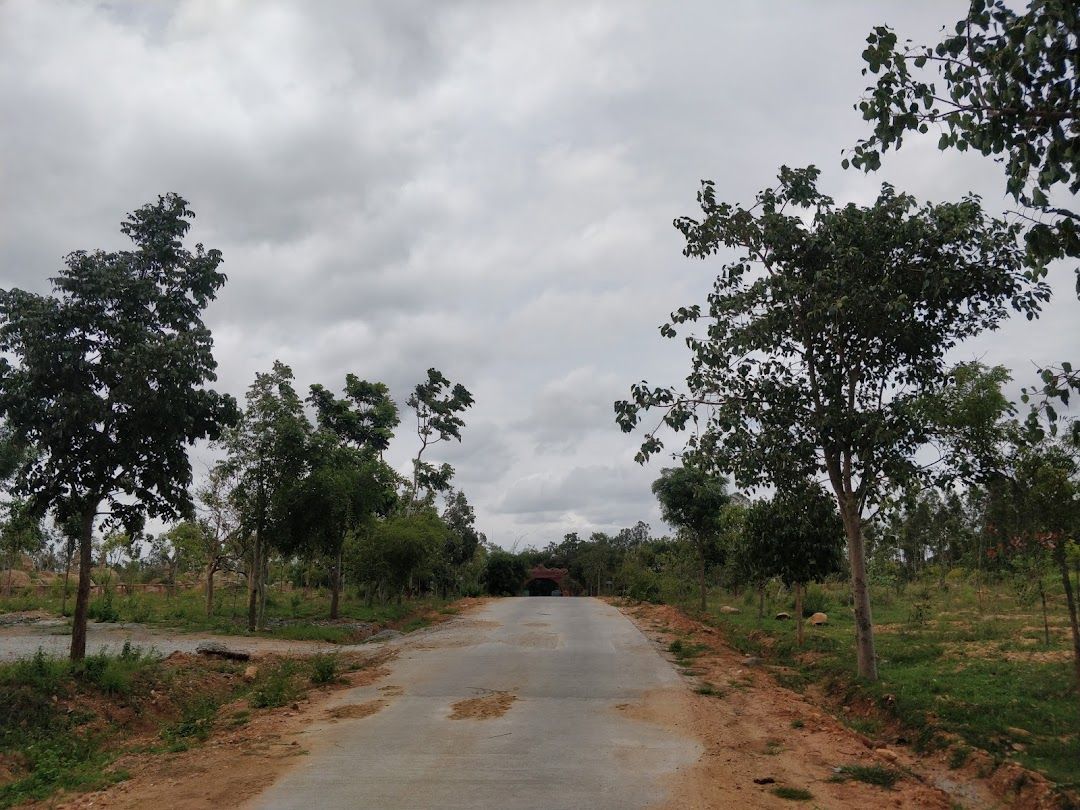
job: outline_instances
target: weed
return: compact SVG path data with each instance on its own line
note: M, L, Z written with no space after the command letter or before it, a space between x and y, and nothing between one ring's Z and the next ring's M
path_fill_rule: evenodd
M796 801L807 801L813 799L813 794L809 791L804 789L785 786L780 786L773 789L772 793L779 798Z
M336 676L338 663L336 654L320 654L314 656L311 660L312 668L311 679L312 683L319 684L325 684L333 682Z
M161 733L162 739L169 743L176 744L189 738L203 741L207 739L212 731L219 704L216 699L206 696L202 696L194 699L182 707L180 721L163 729Z
M971 753L971 749L967 746L959 745L951 749L949 756L949 767L952 769L958 769L964 766L970 757Z
M705 682L695 688L695 692L701 695L721 698L726 696L727 691L709 682Z
M294 700L298 690L293 678L295 666L292 661L285 661L278 667L269 671L253 690L250 701L252 706L256 708L273 708L282 706Z
M796 719L791 722L791 727L794 729L801 729L805 727L804 721L800 719Z
M851 764L842 766L837 769L837 775L843 778L849 778L869 784L891 789L901 777L900 772L877 765L865 765Z

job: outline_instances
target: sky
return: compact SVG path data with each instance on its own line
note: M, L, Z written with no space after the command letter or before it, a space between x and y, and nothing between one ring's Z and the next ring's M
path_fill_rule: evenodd
M937 152L936 137L910 138L873 176L840 169L841 151L869 133L853 106L870 80L860 75L865 34L882 22L921 43L964 14L965 0L710 2L303 2L182 0L174 3L0 0L0 286L45 291L69 250L126 247L118 226L126 213L168 191L183 195L197 214L190 239L223 251L228 282L206 313L219 363L217 388L241 397L255 375L279 359L293 367L299 392L316 382L340 391L346 372L387 383L399 404L433 366L475 396L461 444L437 445L424 458L451 463L488 539L505 547L542 546L568 532L612 531L642 520L664 530L649 488L663 461L640 467L632 460L641 437L619 432L611 406L637 381L674 385L686 375L686 347L657 333L671 309L703 301L720 263L686 259L672 218L693 213L700 180L715 180L719 199L746 203L773 181L780 165L821 167L821 189L840 202L871 202L884 180L925 200L944 201L977 191L991 210L1008 209L1001 168L981 156ZM1034 378L1034 366L1077 355L1072 269L1061 266L1049 278L1059 294L1038 322L1014 321L954 351L955 359L1004 364L1014 370L1013 394ZM404 471L416 449L415 422L405 410L389 459ZM197 476L213 461L214 450L201 445L192 452Z

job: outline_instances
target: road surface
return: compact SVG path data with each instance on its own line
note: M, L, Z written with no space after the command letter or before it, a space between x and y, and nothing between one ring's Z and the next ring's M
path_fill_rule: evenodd
M665 798L663 777L695 762L701 751L698 742L631 717L633 705L651 690L685 688L679 676L634 625L613 607L591 598L531 598L499 599L405 643L391 673L377 683L345 692L337 702L340 713L373 714L312 726L300 742L310 753L248 806L266 810L289 808L466 809L645 808ZM487 708L491 716L451 719L456 712Z

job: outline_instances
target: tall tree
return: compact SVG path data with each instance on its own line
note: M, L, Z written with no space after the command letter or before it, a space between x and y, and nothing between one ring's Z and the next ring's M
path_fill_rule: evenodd
M257 374L246 395L246 404L238 423L224 434L221 443L227 455L220 465L221 474L233 478L236 484L232 496L241 520L242 530L251 536L248 570L248 629L253 630L260 626L265 604L265 587L270 553L276 542L285 536L287 498L306 471L310 425L303 412L303 404L293 386L292 368L276 360L270 372Z
M856 107L873 127L873 134L852 149L850 164L868 171L879 168L883 152L900 148L907 133L936 131L940 150L977 151L1004 165L1007 192L1023 209L1016 216L1032 225L1025 234L1031 268L1043 275L1046 262L1057 257L1080 258L1080 215L1070 201L1080 187L1080 13L1074 0L1030 0L1023 10L1016 10L1002 0L971 0L966 17L942 29L942 39L932 46L901 42L893 29L878 25L867 38L863 73L878 77ZM1056 428L1057 414L1049 400L1068 401L1070 391L1080 393L1080 375L1069 362L1040 370L1041 387L1033 403ZM1080 296L1080 271L1077 267L1077 292Z
M705 182L698 196L704 218L679 218L675 223L685 236L687 256L707 258L728 247L739 251L735 259L723 266L706 304L678 309L660 332L674 338L680 325L706 321L705 332L685 337L693 359L684 392L643 383L632 386L632 400L615 403L616 419L624 431L633 431L645 410L661 409L661 425L680 431L693 424L698 428L687 444L689 457L720 470L733 472L740 487L770 484L781 490L824 473L833 489L846 531L855 610L858 672L866 678L877 679L862 524L864 512L888 490L922 473L913 455L932 435L916 404L946 380L945 354L962 340L998 325L1013 307L1034 314L1049 291L1025 275L1017 225L987 218L973 197L954 204L922 205L886 184L872 206L838 206L816 189L818 170L782 168L778 187L759 193L753 208L717 202L713 183ZM664 446L655 429L646 434L638 459L644 461Z
M132 213L120 227L135 249L121 252L79 251L69 254L60 275L52 279L53 295L39 295L16 289L0 291L0 350L8 355L0 363L0 408L19 444L35 448L19 472L20 487L38 515L53 508L62 523L73 517L79 521L79 580L72 634L71 658L84 658L93 532L102 507L109 520L137 529L146 515L168 519L192 514L191 469L186 449L195 439L217 438L222 428L235 419L235 401L204 386L215 379L211 334L202 322L202 312L225 282L221 252L196 245L193 253L182 245L193 215L184 199L170 193Z
M448 487L454 471L447 463L436 467L423 460L422 456L429 447L440 442L454 439L461 442L461 429L466 425L460 415L475 403L470 392L461 384L453 384L437 369L429 368L426 382L418 383L406 404L416 412L417 429L420 445L413 463L412 499L414 503L421 500L419 493L422 489L426 490L429 498L434 492L444 490Z
M699 466L685 466L662 470L661 475L652 485L652 490L659 502L664 520L672 526L685 532L694 546L698 562L699 590L699 609L706 611L707 582L706 571L710 546L715 544L723 530L724 510L730 500L724 480Z

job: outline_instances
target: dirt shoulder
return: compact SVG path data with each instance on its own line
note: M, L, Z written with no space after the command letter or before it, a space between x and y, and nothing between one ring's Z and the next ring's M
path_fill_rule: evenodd
M689 688L649 694L641 705L627 705L620 710L697 738L705 752L694 767L672 778L670 797L664 808L730 808L735 800L749 807L792 807L792 802L777 793L810 801L810 806L837 808L904 807L932 808L979 807L1052 808L1065 806L1042 777L1009 764L995 769L987 758L971 757L963 767L951 770L946 754L918 755L906 747L869 739L840 723L825 707L778 684L762 661L746 657L726 646L719 632L669 606L614 603L681 668ZM879 781L897 780L892 787L864 782L859 778Z

